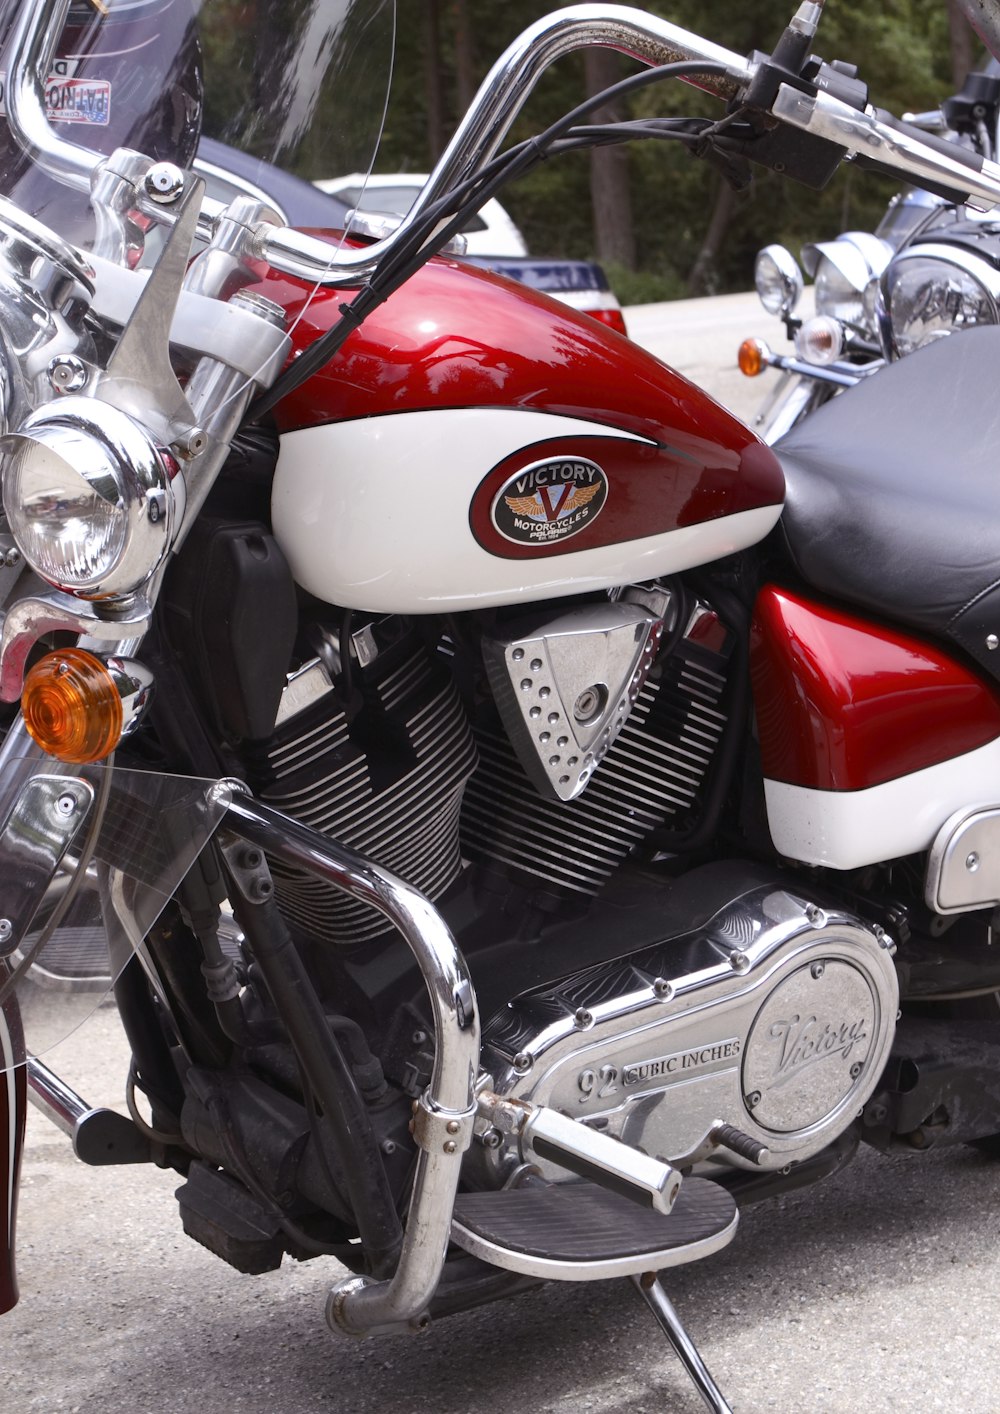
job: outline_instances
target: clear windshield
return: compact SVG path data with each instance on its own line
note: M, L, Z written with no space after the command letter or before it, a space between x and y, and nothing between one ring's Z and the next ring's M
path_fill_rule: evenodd
M79 1026L102 1001L147 934L224 815L230 797L227 789L211 781L124 769L110 765L66 767L53 762L40 775L37 760L7 763L5 784L19 783L13 808L0 827L0 897L5 914L0 924L0 1007L16 991L21 1011L21 1039L7 1063L20 1064L26 1052L40 1056Z
M235 193L251 191L268 198L289 224L342 227L345 207L310 187L312 180L369 172L379 140L392 64L395 0L212 0L72 0L45 82L45 108L55 136L102 156L124 147L186 168L193 163L207 182L208 195L226 203ZM97 229L87 193L68 188L24 156L4 120L0 126L0 192L79 248L90 250ZM12 62L12 40L21 5L0 4L0 40L4 79Z
M208 0L75 0L21 7L0 2L0 273L0 361L11 369L6 432L65 389L34 377L56 347L73 349L90 366L92 406L111 405L162 446L179 446L192 426L221 459L251 396L268 382L273 342L244 349L223 343L209 375L196 360L221 321L197 319L206 297L225 302L266 272L260 262L243 255L235 272L222 245L186 270L194 227L189 200L158 204L145 159L196 171L218 209L241 197L241 220L343 230L348 207L314 188L311 180L369 172L380 136L392 66L395 0ZM143 939L223 815L226 797L213 783L100 766L70 768L6 760L0 775L0 1006L7 1015L16 988L25 1023L16 1054L0 1054L0 1067L46 1051L94 1009ZM77 522L65 518L67 466L42 458L43 500L70 536ZM32 112L32 95L50 125L31 158L9 117ZM188 342L167 347L168 330L187 295ZM7 463L3 471L6 515L20 509ZM126 148L95 180L101 201L91 201L92 165ZM186 497L176 495L171 534L178 537ZM81 322L80 296L92 302L90 326ZM214 233L204 221L198 233L203 247ZM47 33L34 18L54 16ZM16 77L44 76L42 87ZM246 208L247 196L271 209Z

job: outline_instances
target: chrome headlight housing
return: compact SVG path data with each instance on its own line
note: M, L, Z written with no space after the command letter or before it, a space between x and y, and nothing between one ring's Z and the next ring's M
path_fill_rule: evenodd
M775 244L763 248L756 257L754 274L755 286L763 307L769 313L786 317L791 313L802 294L804 282L800 268L792 255L783 246Z
M142 428L122 410L92 398L68 396L35 409L15 432L1 438L4 511L11 531L25 559L41 578L74 595L91 600L128 597L145 584L161 563L169 547L176 517L169 465Z
M866 232L847 232L834 241L809 244L802 248L803 262L807 271L814 278L816 312L868 335L875 333L870 313L871 301L866 302L865 293L872 282L882 273L892 256L892 247L886 242Z
M976 325L997 323L1000 280L987 264L957 247L929 243L910 248L893 260L882 279L884 303L896 356L903 356L935 340Z

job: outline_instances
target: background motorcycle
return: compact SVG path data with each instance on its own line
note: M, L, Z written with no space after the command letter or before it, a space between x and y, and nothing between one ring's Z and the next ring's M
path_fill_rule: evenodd
M965 207L915 187L894 195L875 232L847 231L832 241L807 244L802 251L802 264L814 283L815 313L804 318L797 314L804 287L802 269L784 246L770 245L758 252L754 282L765 311L779 316L796 351L791 355L774 352L763 339L746 339L739 350L739 366L751 378L773 366L782 375L749 424L770 444L830 398L899 357L942 335L997 320L997 222L990 213L970 213ZM933 112L908 116L908 121L992 158L995 154L1000 86L995 60L985 72L969 74L961 91Z
M14 341L4 501L15 555L58 589L12 584L0 647L0 693L20 702L33 739L74 768L53 767L13 723L3 749L3 945L19 981L59 928L107 927L132 1055L129 1121L90 1110L38 1061L34 1009L27 1008L30 1089L91 1161L154 1159L179 1171L185 1230L238 1269L260 1273L293 1256L335 1255L356 1274L332 1288L327 1319L347 1334L423 1329L431 1316L551 1279L633 1278L712 1408L727 1407L652 1273L717 1251L734 1236L738 1204L833 1172L865 1137L885 1148L980 1139L1000 1130L989 1039L910 1009L997 987L991 964L993 808L980 797L1000 736L990 630L960 611L982 566L964 520L951 525L950 579L924 604L929 560L915 537L892 578L846 561L822 466L857 455L856 394L848 437L827 408L822 465L797 446L785 549L767 538L782 511L782 470L771 453L695 389L591 321L427 254L492 188L551 149L626 136L615 128L579 132L580 113L491 163L491 151L543 63L580 41L620 44L744 104L722 119L650 125L743 177L747 156L821 182L849 148L992 204L1000 170L909 136L865 109L867 94L848 73L809 60L818 7L803 5L773 55L747 61L635 11L583 6L541 22L498 65L419 204L394 235L343 250L281 230L245 204L211 215L208 249L186 270L200 194L173 165L118 153L105 165L46 129L44 81L59 28L24 23L12 44L8 107L23 148L96 198L93 267L17 211L8 321L21 314L27 351ZM892 444L939 479L939 450L909 414L914 394L948 379L968 397L968 472L988 454L979 345L903 363L879 389L877 420L922 438ZM47 97L49 108L107 115L116 79L79 71ZM359 29L324 48L369 56L379 10L353 9ZM163 212L177 218L147 279L138 237ZM849 675L849 706L813 703ZM308 74L295 53L275 92ZM282 136L300 108L278 107Z

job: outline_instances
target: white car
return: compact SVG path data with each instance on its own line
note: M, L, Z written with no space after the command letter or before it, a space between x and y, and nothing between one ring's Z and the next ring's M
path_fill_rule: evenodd
M369 212L399 217L404 216L427 180L426 174L372 174L366 179L362 174L355 173L346 176L315 181L314 185L324 192L335 196L349 207ZM462 234L466 237L468 254L472 256L527 256L528 251L520 231L499 201L491 198L463 225Z

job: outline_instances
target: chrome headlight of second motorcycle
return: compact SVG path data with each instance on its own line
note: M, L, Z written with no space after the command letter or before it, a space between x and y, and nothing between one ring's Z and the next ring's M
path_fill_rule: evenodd
M16 431L0 439L3 462L3 502L10 529L25 559L41 578L72 594L91 600L126 597L141 589L159 566L169 548L171 529L177 519L170 465L142 428L126 413L95 398L68 396L34 410Z
M997 323L1000 298L1000 277L983 260L968 255L960 248L928 243L911 249L894 259L882 278L882 292L896 357L904 356L935 340L977 325Z
M775 244L763 248L756 257L754 274L755 286L762 305L767 312L786 318L794 309L803 291L804 281L802 273L795 259L785 247Z
M869 292L892 257L892 249L886 242L866 232L847 232L831 242L808 244L803 247L802 255L806 271L814 278L816 315L833 319L863 334L874 333L874 303Z

